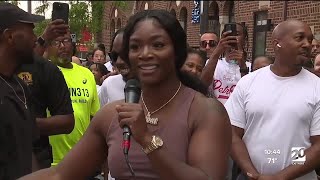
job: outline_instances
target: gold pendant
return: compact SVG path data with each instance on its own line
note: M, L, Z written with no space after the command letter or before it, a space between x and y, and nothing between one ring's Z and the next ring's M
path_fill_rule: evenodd
M151 115L149 111L146 116L145 115L146 121L147 123L153 125L157 125L158 123L158 118L151 118Z

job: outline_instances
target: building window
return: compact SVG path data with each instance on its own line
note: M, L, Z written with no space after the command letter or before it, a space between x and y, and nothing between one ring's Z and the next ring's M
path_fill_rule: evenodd
M144 10L148 10L149 8L149 7L148 3L145 3Z
M181 1L176 1L177 8L181 3Z
M234 2L233 1L229 1L229 12L228 10L229 14L228 12L229 23L234 22L235 22L234 11L235 11L234 6Z
M187 16L188 18L187 14L187 10L184 6L180 11L180 24L185 31L186 33L187 31Z
M114 19L111 20L110 29L110 37L112 38L114 36L115 32L115 23Z
M220 34L220 30L219 13L219 8L217 2L213 1L209 6L208 11L208 31L210 31L214 32L218 35Z
M256 32L255 37L256 42L255 45L255 54L254 52L255 57L263 55L265 55L266 43L266 32L260 31L262 32Z
M120 28L121 30L121 22L120 18L118 18L116 27L115 32L117 32Z
M255 12L254 17L254 33L253 44L254 42L253 49L253 54L252 58L254 59L255 57L265 55L266 47L266 43L267 29L267 23L268 15L267 11L262 11L258 12Z
M118 12L116 8L114 12L114 17L117 18L118 14Z
M170 13L174 16L176 17L176 11L173 9L171 9Z

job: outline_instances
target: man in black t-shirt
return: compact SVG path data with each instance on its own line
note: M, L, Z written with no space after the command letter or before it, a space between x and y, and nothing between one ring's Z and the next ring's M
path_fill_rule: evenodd
M0 124L0 180L11 180L30 173L32 172L32 142L37 138L37 134L34 116L31 113L29 106L30 94L24 83L16 76L7 76L0 74L0 113L1 117ZM25 100L27 103L27 109L25 106Z
M0 180L13 180L27 174L31 173L35 163L32 153L32 142L37 136L35 122L30 106L28 90L23 82L19 78L15 76L15 72L18 66L27 63L32 63L33 59L33 48L35 47L36 37L33 31L34 23L44 19L43 17L32 15L11 4L1 2L0 5Z
M18 71L18 75L28 86L31 92L31 102L36 118L36 123L39 129L41 135L39 141L34 143L34 151L40 166L40 168L47 168L51 166L52 160L52 150L47 136L61 134L68 134L73 131L74 123L73 111L69 91L64 78L59 69L53 64L47 60L39 56L35 56L34 63L32 64L23 65ZM51 117L47 117L47 110L49 111Z
M65 34L69 27L60 18L49 23L41 36L37 40L36 46L34 49L35 55L33 64L25 65L22 66L17 73L20 78L27 84L31 92L31 102L36 118L36 123L39 129L41 135L39 141L34 143L34 151L41 169L46 168L51 166L52 158L52 152L48 137L49 135L66 134L72 132L74 125L73 111L68 88L64 78L57 66L53 64L46 59L42 58L42 56L46 48L46 45L54 39L62 34ZM50 117L47 116L47 110L50 114Z

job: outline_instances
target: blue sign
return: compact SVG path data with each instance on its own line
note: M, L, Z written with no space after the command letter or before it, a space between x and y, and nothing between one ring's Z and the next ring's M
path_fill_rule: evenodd
M194 8L192 10L192 17L191 15L192 21L190 22L195 23L200 23L200 0L195 0L193 1L194 3Z

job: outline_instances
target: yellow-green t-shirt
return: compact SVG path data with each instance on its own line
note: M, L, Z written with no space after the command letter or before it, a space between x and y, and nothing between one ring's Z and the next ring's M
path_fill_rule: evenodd
M60 67L59 68L63 74L69 90L73 108L75 121L75 125L73 130L70 134L66 134L50 136L49 138L51 146L52 146L53 160L52 166L56 166L64 157L70 150L80 139L83 135L89 125L90 121L90 116L94 116L99 109L100 105L97 93L96 84L94 77L91 71L84 67L78 65L72 62L73 68L69 69Z

